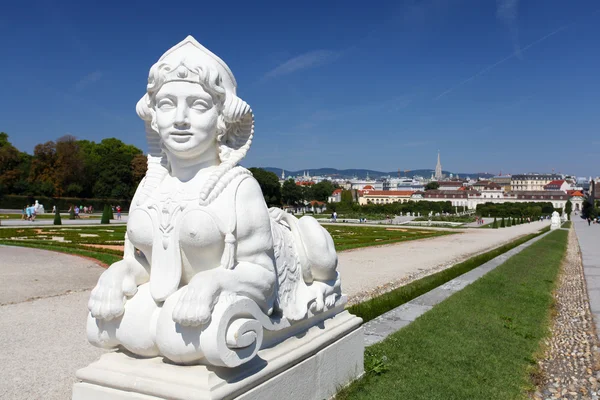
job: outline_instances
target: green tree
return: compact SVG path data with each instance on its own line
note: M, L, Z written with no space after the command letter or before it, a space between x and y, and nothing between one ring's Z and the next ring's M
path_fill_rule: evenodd
M83 154L75 137L71 135L65 135L57 140L55 145L56 155L54 175L56 187L55 194L59 196L69 195L70 196L78 196L83 189L82 184L84 180L84 165Z
M0 131L0 187L2 187L1 193L8 194L20 194L19 187L19 182L25 182L25 189L28 185L26 182L29 170L31 156L18 151L8 140L8 134Z
M327 202L329 197L335 189L334 185L328 180L324 180L312 186L312 194L313 198L308 200L315 200L323 202Z
M101 224L109 224L110 222L112 211L111 212L111 207L107 204L104 205L103 213L101 219Z
M86 197L130 199L135 190L132 169L132 161L136 155L141 155L142 151L136 147L131 145L127 145L118 139L114 138L107 138L98 143L86 141L77 141L84 155L84 174L86 178L83 192Z
M500 227L502 228L506 227L505 222L504 216L503 218L502 216Z
M565 205L565 207L564 211L567 215L568 220L571 220L572 207L572 203L570 199L568 199Z
M341 197L340 206L349 209L353 208L352 207L354 202L352 192L349 190L343 190L341 194Z
M509 217L507 218L506 227L511 227L512 223L511 225L511 217Z
M281 188L281 197L284 204L289 205L294 205L299 204L302 199L302 189L297 185L293 179L287 179L283 184Z
M131 199L136 192L135 191L146 173L147 169L147 158L142 154L138 154L133 157L131 164L132 180L132 184Z
M34 149L34 154L31 167L29 179L31 186L37 193L33 194L42 194L48 196L53 196L57 188L56 169L56 163L57 159L56 152L56 144L52 140L41 144L36 145Z
M425 186L425 190L437 190L439 187L440 186L438 182L433 181L426 184L428 185Z
M492 226L493 229L498 229L498 224L497 219L495 216L494 219Z
M266 204L270 207L275 206L281 206L281 187L279 183L279 178L275 173L267 171L261 168L249 168L250 171L259 184L261 188Z

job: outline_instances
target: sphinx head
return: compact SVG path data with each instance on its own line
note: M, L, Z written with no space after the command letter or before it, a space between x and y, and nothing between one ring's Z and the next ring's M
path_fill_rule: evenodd
M230 167L238 163L245 155L250 146L253 133L253 117L249 106L236 95L236 81L227 65L215 55L201 45L190 36L168 51L150 69L146 93L138 103L136 110L139 116L145 121L150 155L159 156L165 153L170 157L191 158L218 156L220 163Z

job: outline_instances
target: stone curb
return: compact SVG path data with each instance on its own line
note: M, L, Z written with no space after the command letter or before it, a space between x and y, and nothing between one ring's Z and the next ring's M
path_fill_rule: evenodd
M526 248L551 232L546 232L502 254L474 269L392 310L385 313L363 325L365 346L370 346L383 340L388 336L403 328L438 304L483 276Z

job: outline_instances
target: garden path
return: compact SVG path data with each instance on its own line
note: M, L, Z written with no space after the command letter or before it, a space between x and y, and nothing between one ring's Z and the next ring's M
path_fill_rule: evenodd
M423 240L408 241L390 245L345 251L338 254L339 260L338 267L342 280L342 290L349 295L351 302L358 302L403 285L411 281L449 267L475 255L500 246L519 237L535 232L550 224L548 220L529 223L500 229L466 229L455 235L441 236Z

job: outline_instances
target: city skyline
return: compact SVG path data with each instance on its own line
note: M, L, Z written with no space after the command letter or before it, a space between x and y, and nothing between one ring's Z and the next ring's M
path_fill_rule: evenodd
M232 2L225 30L221 18L200 18L204 15L220 15L216 4L192 4L184 16L175 8L105 2L102 8L73 2L51 4L40 1L7 4L0 19L1 41L4 53L2 96L0 103L0 130L8 133L14 146L31 154L35 145L67 134L96 142L112 136L146 150L143 122L135 115L135 105L144 92L149 67L167 49L190 34L228 62L239 83L239 95L250 104L256 116L254 143L243 164L249 166L276 166L295 171L311 166L331 166L341 170L356 167L385 171L435 167L435 151L441 149L444 164L449 170L518 173L530 171L571 173L580 176L596 175L594 147L600 143L595 134L600 122L597 106L600 102L600 56L591 51L600 32L598 5L590 0L567 4L554 0L480 2L475 0L382 2L370 7L350 7L316 2L291 5L263 4L269 13L253 4ZM149 33L150 40L140 40L140 32Z

